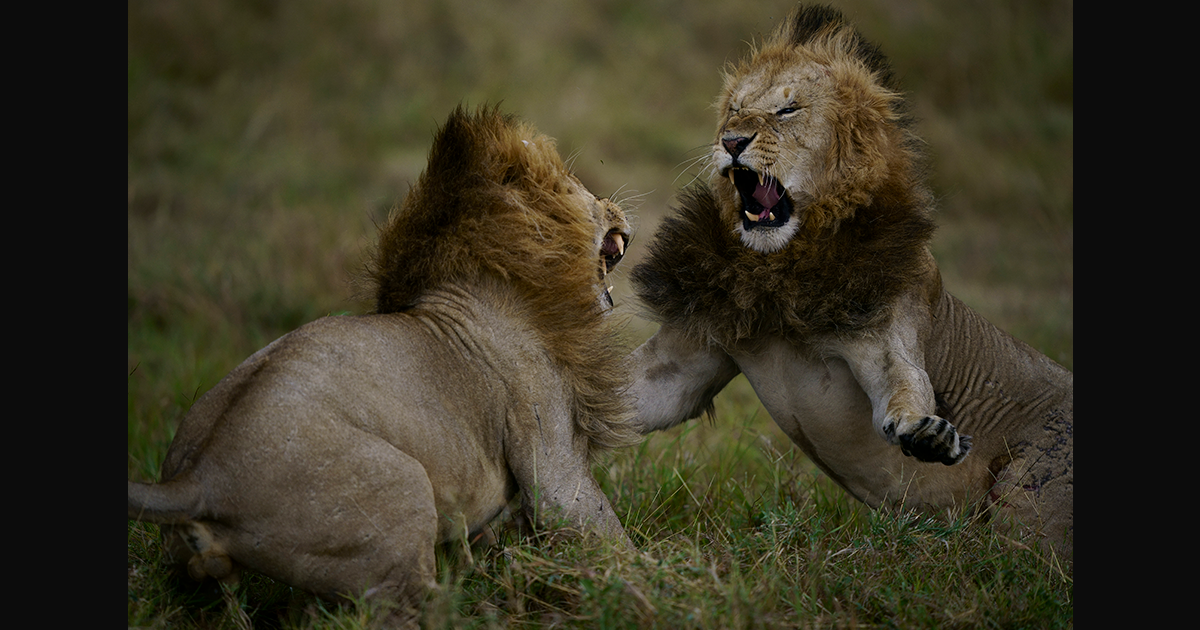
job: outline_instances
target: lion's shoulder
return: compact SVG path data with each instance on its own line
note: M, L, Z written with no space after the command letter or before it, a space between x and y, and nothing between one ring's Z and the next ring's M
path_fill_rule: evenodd
M425 169L382 229L365 279L376 297L376 314L409 312L453 290L482 295L485 288L502 287L503 307L520 314L539 339L539 348L562 369L574 400L574 420L595 446L613 446L633 440L632 431L624 426L630 407L619 395L627 380L614 329L600 305L602 272L620 257L607 233L614 227L628 237L628 227L619 206L593 196L564 164L552 139L513 116L501 114L496 107L480 107L472 114L460 105L436 132ZM518 344L510 336L500 334L501 343Z

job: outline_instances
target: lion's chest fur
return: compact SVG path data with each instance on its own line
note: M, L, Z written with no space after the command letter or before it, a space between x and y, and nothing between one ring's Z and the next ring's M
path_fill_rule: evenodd
M677 214L664 220L650 246L650 254L631 274L639 295L661 323L671 323L696 341L728 347L778 335L802 343L823 335L859 334L887 323L891 303L921 280L928 265L927 243L934 224L922 213L878 212L873 215L863 208L858 218L826 236L797 239L783 250L768 255L749 249L737 239L714 193L705 185L685 191Z
M719 348L733 359L779 426L849 492L871 505L902 498L905 486L917 490L922 502L951 504L983 491L983 469L963 475L980 464L972 460L953 468L918 462L880 438L872 423L872 403L837 350L843 341L885 335L903 298L925 295L927 285L938 281L926 246L934 225L924 212L867 208L826 236L799 238L778 253L766 254L747 249L732 233L717 197L706 186L686 191L677 214L663 221L647 259L636 267L632 275L640 297L664 326L680 332L692 343Z

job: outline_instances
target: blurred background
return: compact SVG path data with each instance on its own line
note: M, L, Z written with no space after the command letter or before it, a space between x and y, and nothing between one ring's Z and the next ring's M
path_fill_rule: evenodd
M178 420L196 398L256 349L307 321L332 313L365 313L372 304L352 284L383 220L422 170L435 128L455 106L498 102L554 138L593 193L626 199L638 229L613 293L629 319L631 345L654 331L637 313L626 279L677 192L698 174L692 160L705 152L717 128L712 105L721 87L721 69L772 30L795 4L792 0L731 1L695 0L441 0L130 0L128 7L128 336L130 478L153 478ZM940 227L932 246L949 290L997 324L1073 369L1073 3L1069 0L850 0L833 3L889 56L912 102L931 156Z

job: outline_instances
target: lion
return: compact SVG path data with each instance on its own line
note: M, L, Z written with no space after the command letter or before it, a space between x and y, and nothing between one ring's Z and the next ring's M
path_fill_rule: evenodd
M324 317L285 335L248 358L195 403L180 425L162 465L162 480L156 484L128 483L128 518L161 524L166 550L196 578L235 580L242 566L329 599L366 597L399 604L410 616L435 582L435 544L476 535L519 494L525 519L598 535L618 549L633 547L590 469L595 453L641 440L629 421L633 409L622 393L630 378L609 315L613 304L604 277L621 260L632 231L620 206L590 193L563 163L552 139L491 106L470 113L460 105L437 132L424 173L383 227L367 277L377 299L373 315Z
M925 181L920 144L885 56L830 7L799 7L750 55L728 69L717 107L720 117L707 181L682 191L677 208L659 225L646 257L630 274L637 296L661 328L631 354L637 426L644 433L665 429L712 411L712 397L741 372L774 420L816 465L853 496L871 506L962 507L1003 524L1004 535L1041 542L1069 560L1073 552L1073 373L1001 330L946 291L928 245L934 229L934 201Z

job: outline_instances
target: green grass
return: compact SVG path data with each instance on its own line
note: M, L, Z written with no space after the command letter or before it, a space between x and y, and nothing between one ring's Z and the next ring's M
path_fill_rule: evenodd
M630 345L654 330L637 315L626 278L678 189L696 174L687 164L712 137L720 68L787 13L791 0L756 3L647 1L382 2L378 1L129 2L128 109L128 476L153 480L179 421L194 401L249 354L300 324L330 313L363 313L370 307L353 282L380 222L418 176L435 127L457 103L499 102L555 138L581 178L598 194L636 195L637 235L616 280L615 298L628 316ZM654 435L638 447L612 454L595 472L643 555L615 559L585 543L533 544L510 533L494 548L439 552L441 584L425 609L429 627L1060 627L1073 625L1072 576L963 517L876 513L851 500L788 442L740 377L718 397L716 418ZM1067 366L1073 367L1073 48L1071 2L964 3L953 0L836 2L889 55L911 96L931 157L941 225L932 245L949 289L988 318ZM241 611L259 628L359 628L367 610L329 606L261 576L250 576L235 594L178 580L164 571L154 526L128 525L129 626L182 628L242 627Z
M757 408L740 376L734 390L720 398L716 424L694 423L655 435L639 446L615 454L595 470L640 552L615 556L593 539L579 541L564 536L538 545L502 527L498 544L466 553L454 547L438 550L440 587L426 605L424 624L428 628L559 627L596 628L699 628L896 627L901 628L1072 627L1073 577L1030 551L1016 547L964 514L878 513L849 498L793 448ZM171 627L235 626L228 600L214 586L201 593L186 583L163 586L168 577L157 562L151 527L130 525L130 625L168 616ZM243 590L244 609L256 627L359 628L365 616L361 608L331 606L257 576Z

